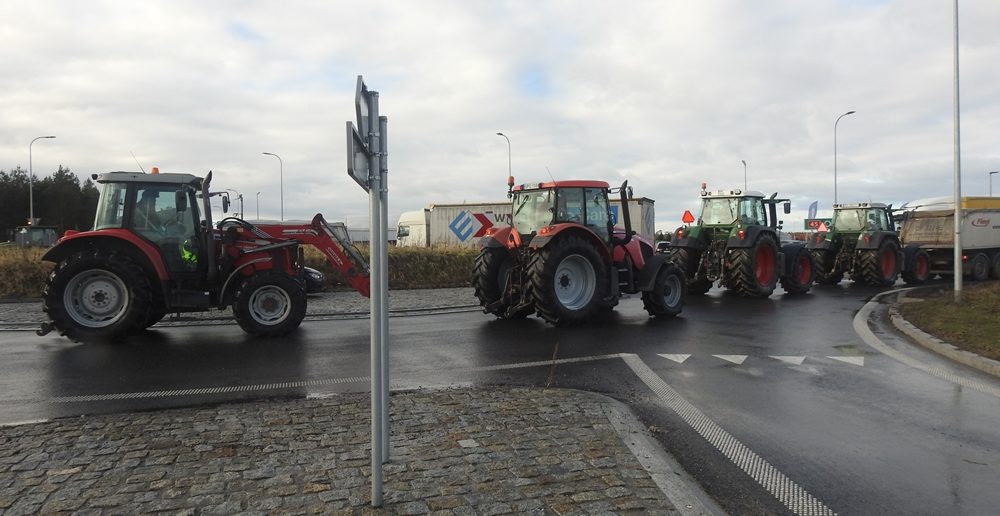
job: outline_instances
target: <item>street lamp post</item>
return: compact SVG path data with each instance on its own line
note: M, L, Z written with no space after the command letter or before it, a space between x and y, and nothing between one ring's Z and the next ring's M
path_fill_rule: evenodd
M256 195L256 220L260 221L259 212L259 200L261 192L257 192Z
M512 176L511 165L511 146L509 138L502 132L498 132L495 134L503 137L507 140L508 148L508 168L509 176Z
M835 122L834 135L834 204L838 204L837 185L837 126L841 118L856 113L852 110L841 115L837 118Z
M279 161L279 171L280 175L279 180L280 210L280 217L283 222L283 163L280 157L276 154L268 152L263 152L262 155L270 155L276 157Z
M992 171L988 173L989 189L989 196L992 197L992 175L1000 173L1000 171Z
M741 160L742 163L744 167L744 180L745 184L744 187L744 191L748 190L747 173L747 163L745 160Z
M35 141L39 139L53 139L57 136L53 136L40 136L32 139L29 145L29 219L28 224L34 226L33 203L33 175L32 152L32 146Z

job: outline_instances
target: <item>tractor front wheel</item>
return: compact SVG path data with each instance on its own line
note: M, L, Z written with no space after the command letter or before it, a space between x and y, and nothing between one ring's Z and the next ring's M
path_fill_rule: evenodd
M661 318L671 318L681 313L686 287L686 279L683 272L675 265L668 262L663 265L657 275L653 290L642 292L642 298L644 307L650 316Z
M126 256L116 252L85 251L74 253L57 265L48 277L43 294L43 308L58 331L74 341L85 341L114 340L142 331L152 309L152 292L150 283L140 266Z
M863 250L858 257L859 264L852 280L861 281L872 286L890 286L894 284L899 275L900 265L898 260L899 246L892 240L886 239L874 250Z
M239 325L250 335L264 337L276 337L285 335L296 329L303 319L306 311L306 294L301 285L292 277L278 272L269 271L252 275L245 280L236 292L233 308L234 315Z
M513 257L507 249L496 247L490 248L484 247L476 259L473 270L472 279L476 297L486 313L491 313L502 319L521 319L533 313L533 308L522 309L514 313L508 313L511 303L498 303L503 299L510 280L513 263Z
M778 248L774 238L767 234L762 234L751 247L733 250L730 256L730 275L729 288L736 290L741 296L764 298L769 297L773 292L778 280L777 268L778 260Z
M529 266L529 274L532 296L537 313L547 322L558 325L582 322L595 313L600 307L602 299L608 295L608 276L605 272L608 268L594 246L580 237L566 235L534 253Z

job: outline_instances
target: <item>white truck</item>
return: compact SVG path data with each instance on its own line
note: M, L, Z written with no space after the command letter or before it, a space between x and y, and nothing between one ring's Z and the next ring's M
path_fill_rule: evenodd
M1000 280L1000 197L962 197L961 202L961 234L963 273L976 282L991 278ZM929 253L931 273L946 275L953 274L954 268L954 204L952 196L918 200L904 204L899 210L904 212L900 236L903 246L916 244Z
M413 247L448 246L475 246L488 229L496 225L511 225L511 203L507 202L498 202L459 204L432 204L422 210L401 213L397 227L396 245ZM629 199L629 208L633 228L639 235L651 241L654 239L655 225L654 200L642 197ZM611 200L612 223L619 224L620 200Z

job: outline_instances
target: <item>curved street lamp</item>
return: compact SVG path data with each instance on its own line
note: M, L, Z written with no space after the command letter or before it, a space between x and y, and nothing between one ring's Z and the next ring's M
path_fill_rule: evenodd
M276 157L279 161L279 168L280 177L279 175L280 205L280 217L283 222L283 163L280 157L276 154L268 152L263 152L262 155L268 155Z
M260 221L259 212L259 200L261 192L257 192L256 195L256 220Z
M741 160L742 163L744 167L744 181L745 183L744 188L744 192L748 189L747 174L747 163L745 160Z
M991 171L988 173L989 189L989 196L991 197L993 196L992 191L992 175L1000 173L1000 171Z
M507 140L508 148L508 173L509 177L512 176L511 165L511 145L510 140L505 134L501 132L497 132L496 135L502 136Z
M34 226L33 205L33 176L32 153L32 146L35 141L39 139L53 139L57 137L49 135L50 136L40 136L32 139L29 145L29 218L28 225Z
M837 187L837 126L841 118L856 113L852 110L841 115L836 119L834 131L834 204L838 204Z

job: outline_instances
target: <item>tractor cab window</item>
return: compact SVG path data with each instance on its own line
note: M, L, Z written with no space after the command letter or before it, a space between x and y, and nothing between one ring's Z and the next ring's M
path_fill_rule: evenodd
M570 222L583 224L584 220L584 190L581 188L563 188L558 190L557 197L557 206L555 222Z
M515 228L520 234L525 235L537 232L541 227L551 224L553 220L553 190L528 190L514 193L513 202L513 214L512 221Z
M740 222L744 224L755 224L766 225L766 219L763 198L743 198L739 200L739 210Z
M868 211L868 220L867 229L874 231L889 231L893 229L890 225L885 211L880 209Z
M123 183L104 183L102 186L94 225L94 229L98 230L102 229L119 228L123 227L124 213L127 185Z
M701 217L703 224L710 225L729 225L735 222L740 211L739 203L739 199L735 198L709 198L704 200Z
M833 226L839 231L861 231L866 225L865 210L856 209L852 210L836 210L834 215Z
M609 210L606 192L602 189L592 188L588 188L584 190L586 214L586 226L606 241L610 239L609 230L610 221Z
M194 270L197 265L197 245L194 214L197 213L189 193L183 185L138 185L136 193L136 201L132 212L131 223L132 229L158 246L163 253L169 267L173 270ZM186 210L178 210L176 191L185 191L188 200Z

